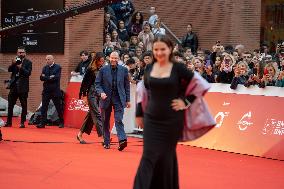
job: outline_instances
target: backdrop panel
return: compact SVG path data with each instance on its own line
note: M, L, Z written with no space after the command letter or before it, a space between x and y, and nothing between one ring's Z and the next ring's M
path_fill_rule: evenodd
M211 90L205 97L212 113L215 117L217 123L216 127L204 136L194 141L183 143L189 145L206 148L239 153L277 159L284 160L284 97L280 97L284 94L284 89L275 87L262 89L253 87L251 88L246 88L242 86L239 86L237 91L229 90L229 86L217 84L218 85L213 85ZM280 96L272 96L272 94L278 95Z

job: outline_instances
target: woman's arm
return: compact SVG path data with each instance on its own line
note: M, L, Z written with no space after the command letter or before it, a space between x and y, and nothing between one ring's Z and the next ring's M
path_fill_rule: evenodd
M187 86L191 81L194 75L194 72L190 71L192 70L187 69L186 65L181 63L174 63L177 65L179 77L182 83L183 81L186 85ZM188 95L186 96L182 99L187 107L188 106L196 99L196 96L192 95Z

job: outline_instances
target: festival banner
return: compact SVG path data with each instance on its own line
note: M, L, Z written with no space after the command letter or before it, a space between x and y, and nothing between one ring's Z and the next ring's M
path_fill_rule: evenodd
M249 94L250 89L241 89L247 91L247 94L239 94L227 92L208 92L205 97L205 99L209 106L211 112L217 123L216 127L202 137L194 141L183 143L185 144L200 147L225 151L251 155L283 160L284 160L284 101L284 97L278 96L268 96L253 94L254 95ZM262 89L266 91L270 89ZM223 87L227 87L225 84Z

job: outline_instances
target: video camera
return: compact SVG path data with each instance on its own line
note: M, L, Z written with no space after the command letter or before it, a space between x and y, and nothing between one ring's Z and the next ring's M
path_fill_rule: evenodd
M16 57L15 61L16 65L18 65L22 64L22 58L18 57Z

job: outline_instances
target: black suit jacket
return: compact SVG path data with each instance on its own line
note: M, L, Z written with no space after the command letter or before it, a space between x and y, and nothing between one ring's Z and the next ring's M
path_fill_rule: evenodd
M57 97L61 96L60 86L61 70L61 66L57 64L54 63L51 67L48 65L44 66L42 70L42 73L40 77L40 80L43 81L43 90L42 95L48 95L57 96ZM53 75L54 75L54 77L50 77Z
M94 85L95 85L95 80L97 75L99 71L99 69L94 71L89 67L86 72L82 81L80 89L79 97L80 99L82 95L85 96L87 96L91 90L91 86ZM95 94L95 90L94 92L93 90L94 94L90 94L93 96L100 96L97 94Z
M11 81L10 90L13 91L20 93L25 93L29 92L29 78L31 74L32 70L32 62L29 60L25 58L23 60L21 68L19 69L16 64L13 64L9 66L8 71L11 72Z

